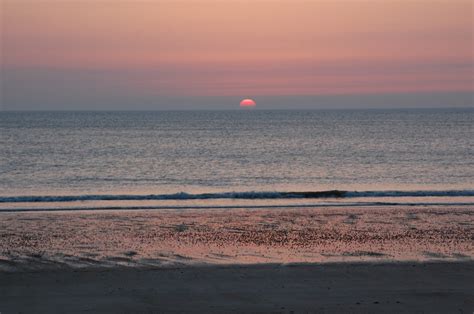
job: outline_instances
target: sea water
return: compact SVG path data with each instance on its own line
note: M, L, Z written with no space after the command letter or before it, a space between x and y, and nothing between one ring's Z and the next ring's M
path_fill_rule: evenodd
M265 111L261 110L229 111L81 112L0 112L0 210L107 209L137 208L242 207L264 207L405 204L474 204L474 109L352 110Z

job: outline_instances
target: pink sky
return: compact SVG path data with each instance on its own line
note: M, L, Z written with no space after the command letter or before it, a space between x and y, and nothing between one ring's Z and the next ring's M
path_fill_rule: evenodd
M71 98L93 80L96 88L113 98L117 91L125 91L131 95L166 96L241 96L320 95L437 92L473 92L473 6L471 1L386 0L374 1L347 0L343 1L203 1L191 0L163 1L61 0L53 1L31 0L3 0L2 5L2 61L5 102L25 92L23 85L36 98L53 87L57 80L66 85L64 78L70 78Z

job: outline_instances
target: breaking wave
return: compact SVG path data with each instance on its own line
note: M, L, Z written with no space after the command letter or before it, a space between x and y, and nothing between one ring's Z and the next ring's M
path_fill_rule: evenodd
M399 191L353 191L330 190L326 191L297 191L275 192L239 192L207 193L193 194L184 192L171 194L127 195L90 195L46 196L0 196L0 203L21 203L55 202L92 201L106 201L161 200L194 200L217 199L311 199L334 198L360 198L369 197L373 198L382 197L467 197L474 196L474 190L447 190L443 191L439 190Z

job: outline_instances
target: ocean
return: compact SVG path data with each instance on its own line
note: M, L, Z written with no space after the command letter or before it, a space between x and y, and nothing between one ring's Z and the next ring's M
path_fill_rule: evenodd
M297 207L443 204L447 205L474 204L474 109L349 110L268 111L264 110L223 111L83 112L0 112L0 211L90 210L212 208Z

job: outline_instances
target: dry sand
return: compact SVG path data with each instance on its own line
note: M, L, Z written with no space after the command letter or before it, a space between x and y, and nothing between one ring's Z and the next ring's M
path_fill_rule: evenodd
M65 270L52 272L14 273L0 273L0 310L2 314L15 313L467 313L471 314L474 309L474 264L470 262L452 263L331 264L281 265L212 266L165 269L129 269L73 271Z

